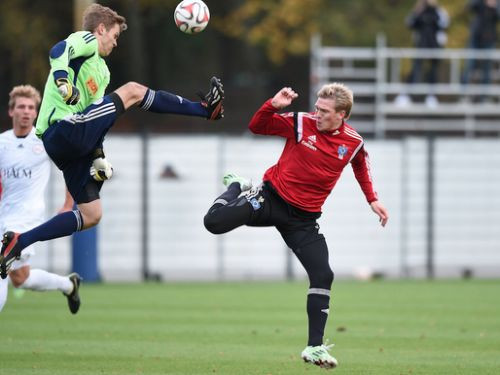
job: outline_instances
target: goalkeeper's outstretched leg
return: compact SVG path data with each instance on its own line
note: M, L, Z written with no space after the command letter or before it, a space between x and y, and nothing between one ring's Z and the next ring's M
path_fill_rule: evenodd
M223 118L224 114L224 109L223 105L224 97L224 92L222 83L220 79L216 77L212 77L210 81L210 86L207 94L197 94L201 97L201 101L195 102L175 94L162 90L154 90L135 82L130 82L118 88L115 92L120 98L123 104L124 110L136 105L144 110L159 113L167 113L184 115L202 117L211 120L217 120Z

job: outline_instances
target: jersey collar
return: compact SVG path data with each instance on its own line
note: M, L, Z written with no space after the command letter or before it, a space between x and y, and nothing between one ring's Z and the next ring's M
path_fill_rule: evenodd
M344 131L345 126L345 122L343 121L341 126L332 132L328 134L332 135L330 136L336 136L342 134Z

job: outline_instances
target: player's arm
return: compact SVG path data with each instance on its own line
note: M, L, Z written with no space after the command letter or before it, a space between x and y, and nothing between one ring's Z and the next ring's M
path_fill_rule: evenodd
M377 193L375 192L371 175L369 157L363 146L362 145L351 161L351 164L355 177L359 184L372 210L378 215L381 225L385 226L388 220L388 213L384 206L379 202Z
M295 136L293 114L277 114L278 111L288 106L298 96L291 88L287 87L282 89L272 98L265 102L261 108L254 114L249 124L249 128L254 134L271 135L277 135L288 138L292 138Z
M79 91L73 83L69 79L69 69L70 61L79 57L92 55L96 50L96 40L94 35L89 32L79 32L70 35L68 38L55 44L50 51L50 59L51 73L57 86L59 92L66 104L73 105L78 103L80 95Z

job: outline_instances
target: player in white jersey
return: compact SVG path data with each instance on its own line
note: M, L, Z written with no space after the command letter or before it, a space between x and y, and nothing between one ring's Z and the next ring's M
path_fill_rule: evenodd
M5 231L7 225L17 231L25 231L37 226L45 220L45 194L50 172L50 159L46 153L42 142L35 134L34 121L37 115L37 109L40 102L40 93L30 85L15 86L10 93L9 108L9 115L12 119L12 129L0 134L0 166L2 193L0 204L0 234ZM62 276L39 269L30 269L30 259L34 254L34 244L23 251L21 256L13 264L9 274L12 284L18 288L40 291L59 290L67 297L70 310L73 314L78 311L80 304L78 291L81 277L75 273L66 276ZM0 279L0 312L7 299L8 279ZM62 210L72 210L73 201L68 193Z

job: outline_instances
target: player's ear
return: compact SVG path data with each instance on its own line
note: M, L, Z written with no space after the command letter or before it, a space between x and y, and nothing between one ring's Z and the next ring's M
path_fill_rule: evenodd
M104 24L102 23L101 23L97 26L96 30L99 35L103 35L106 31L106 28Z

